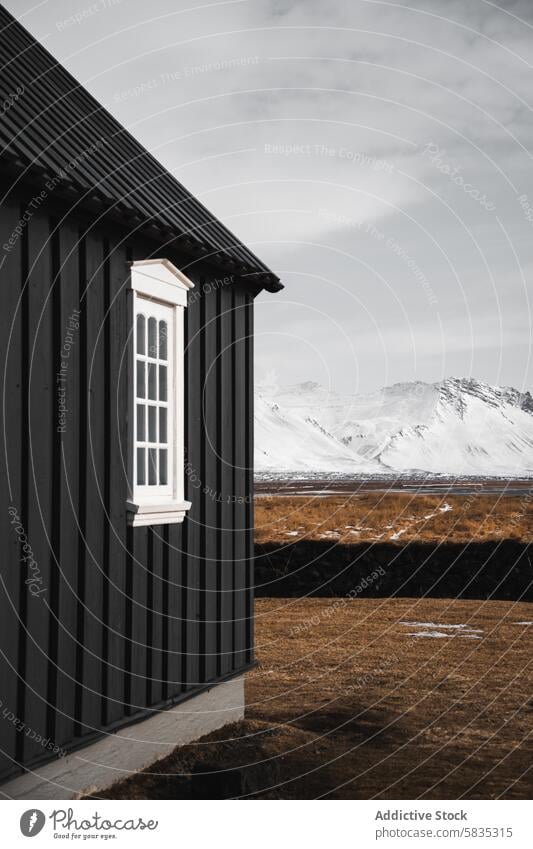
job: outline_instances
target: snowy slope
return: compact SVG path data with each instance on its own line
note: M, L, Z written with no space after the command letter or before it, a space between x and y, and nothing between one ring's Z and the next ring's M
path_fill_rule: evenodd
M379 463L366 460L345 446L313 417L292 410L288 407L283 408L275 401L257 394L255 400L255 466L258 471L271 471L288 470L293 471L358 473L371 474L379 471Z
M313 382L286 387L258 386L256 401L256 467L258 471L303 471L374 474L415 470L454 475L503 476L533 476L533 400L529 393L521 394L516 389L491 386L476 380L451 378L435 384L418 382L397 384L368 395L341 396Z

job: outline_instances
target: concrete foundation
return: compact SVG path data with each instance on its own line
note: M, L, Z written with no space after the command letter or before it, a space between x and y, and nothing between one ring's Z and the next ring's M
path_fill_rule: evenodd
M148 767L156 761L171 753L176 747L187 744L227 724L241 720L244 716L244 675L221 683L184 702L110 734L81 749L0 785L0 798L25 799L48 799L69 800L89 792L102 790L131 774Z

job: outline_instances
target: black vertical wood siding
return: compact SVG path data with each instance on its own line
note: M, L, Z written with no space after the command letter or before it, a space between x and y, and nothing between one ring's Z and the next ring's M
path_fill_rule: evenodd
M106 357L105 342L106 296L104 282L104 244L97 234L89 232L84 238L84 260L81 270L80 308L83 328L83 373L81 377L81 389L85 398L85 408L81 423L85 460L83 480L83 567L79 586L83 637L80 641L79 712L80 734L89 734L98 728L101 720L101 671L104 629L103 624L104 603L106 514L104 501L106 469L106 446L109 435L107 426ZM72 425L69 418L67 428Z
M26 272L23 262L22 244L20 238L9 254L4 255L0 273L2 284L2 306L0 313L1 362L3 366L2 417L3 427L3 445L0 454L2 481L0 496L2 539L0 594L2 614L0 618L0 678L2 682L0 728L1 737L0 756L0 774L12 771L18 752L22 735L13 724L18 714L18 693L21 688L18 673L22 666L25 637L22 619L27 591L24 586L24 570L20 559L24 556L23 547L19 541L24 539L23 513L22 450L21 431L25 406L22 383L27 360L23 355L27 334L23 326L22 291ZM13 203L0 207L0 243L4 244L20 219L20 206Z
M245 297L245 345L246 355L244 359L245 379L245 388L244 393L246 409L245 458L245 486L246 494L245 529L245 618L246 633L245 640L246 661L250 664L254 659L253 634L253 603L254 597L253 552L254 507L253 501L254 435L254 362L253 356L254 350L253 297L247 293Z
M26 285L28 335L26 348L28 381L22 389L27 395L25 420L22 427L23 451L27 452L25 491L23 513L26 532L40 573L42 594L35 596L21 588L27 599L23 626L26 632L24 656L24 691L21 695L19 711L23 712L26 725L37 733L23 737L22 757L29 762L41 753L37 735L44 740L50 734L50 727L47 721L50 638L53 598L53 507L52 503L54 471L52 462L55 424L54 366L52 278L52 245L50 221L48 217L36 216L29 221L23 249L27 251L28 275Z
M59 520L57 527L58 542L56 567L58 594L56 606L57 620L55 629L56 639L51 663L56 665L50 671L50 704L56 712L54 738L61 747L75 736L76 674L77 645L76 641L78 598L78 570L77 557L71 556L78 551L80 505L79 422L78 417L59 433L57 416L54 423L56 451L54 458L57 486L54 501L54 509ZM56 373L56 386L64 385L69 405L73 413L80 408L80 345L81 313L77 287L71 284L78 279L79 260L79 231L75 225L66 223L55 233L57 270L52 294L56 321L55 343L57 368ZM64 339L66 327L69 327L69 339Z
M217 432L219 417L216 412L220 409L219 388L217 377L217 309L216 296L202 296L200 301L201 317L202 371L204 375L202 385L202 432L201 467L195 485L201 481L206 494L202 500L202 524L206 531L202 536L201 546L202 566L202 601L203 641L201 658L203 662L202 673L206 680L214 680L217 675L218 659L217 590L219 567L219 542L217 534L217 509L216 498L218 461Z
M126 697L124 675L126 657L127 573L129 559L125 502L123 497L126 475L122 457L128 438L126 417L123 412L128 403L128 390L129 370L127 342L130 322L127 298L124 294L129 277L127 249L124 245L105 241L104 246L104 276L107 294L106 342L109 377L107 384L108 456L106 460L107 474L105 500L108 510L106 525L107 538L106 543L103 620L104 628L102 679L102 720L104 725L116 722L124 715Z
M90 227L85 220L37 211L11 249L0 256L4 421L3 434L1 523L0 710L0 779L57 755L143 713L193 694L204 686L243 670L252 662L252 555L253 299L245 287L201 262L189 263L168 247L109 228ZM195 282L185 315L185 497L193 503L183 525L130 528L126 520L130 304L127 289L130 259L167 256ZM0 210L0 247L7 241L24 212L26 199L4 203ZM60 423L57 392L64 387L67 412ZM33 558L33 573L27 562L28 550ZM40 582L27 583L32 573Z

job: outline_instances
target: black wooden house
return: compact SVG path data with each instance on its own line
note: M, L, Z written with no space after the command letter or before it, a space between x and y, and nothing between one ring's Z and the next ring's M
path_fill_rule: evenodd
M260 290L279 291L280 280L142 147L4 8L0 6L0 252L2 369L0 699L0 779L7 779L87 744L245 672L253 664L252 483L253 447L253 305Z

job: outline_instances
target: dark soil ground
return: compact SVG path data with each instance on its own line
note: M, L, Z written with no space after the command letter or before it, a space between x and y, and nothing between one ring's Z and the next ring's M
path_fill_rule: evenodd
M530 549L533 531L533 495L496 497L478 493L468 497L456 495L418 495L414 493L375 493L317 496L261 496L255 502L255 595L265 597L347 596L391 598L395 596L533 601L533 561Z
M251 798L385 798L390 799L531 798L533 787L533 701L531 684L533 605L513 602L431 599L259 599L256 608L256 648L258 667L247 678L247 719L176 752L147 771L119 783L100 798L153 799L246 797Z

